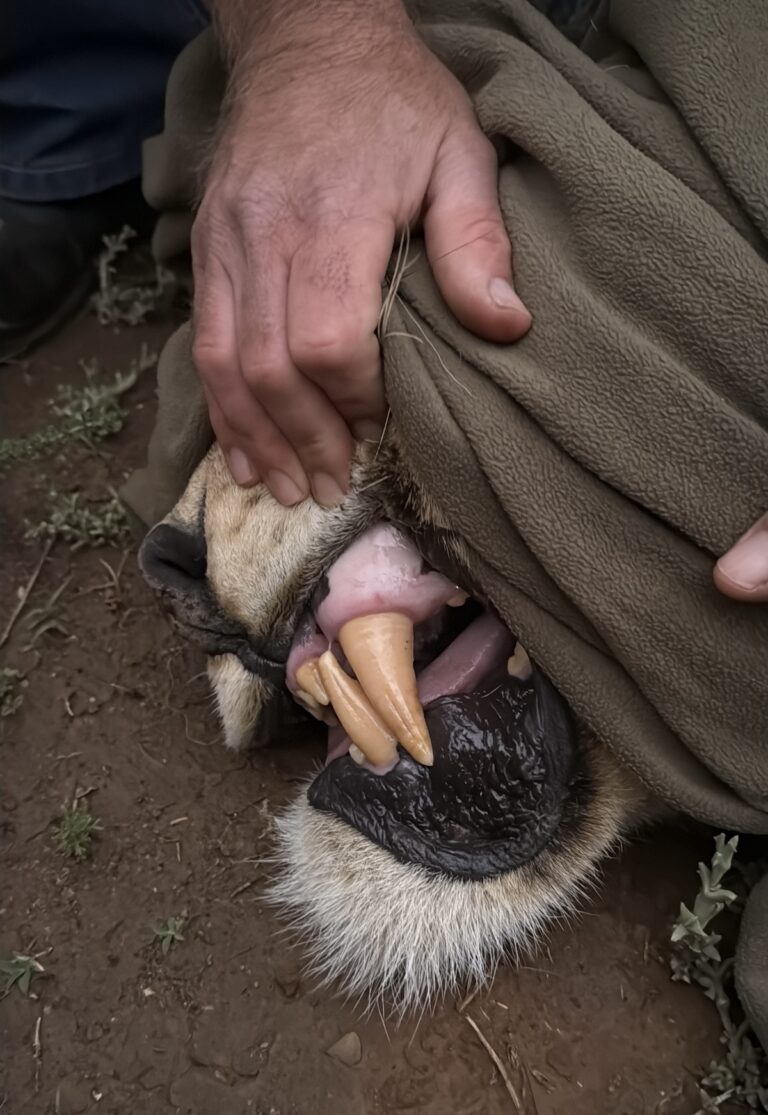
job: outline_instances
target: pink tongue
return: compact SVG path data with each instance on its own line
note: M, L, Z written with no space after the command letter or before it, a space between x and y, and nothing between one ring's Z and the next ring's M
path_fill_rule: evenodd
M356 617L384 612L397 612L407 615L416 623L422 622L435 614L458 594L456 585L437 572L422 573L422 558L415 546L391 525L381 524L367 530L337 560L328 573L329 592L316 611L317 623L328 640L334 640L345 623Z
M418 693L424 707L439 697L472 691L490 671L503 665L514 649L516 639L494 614L485 613L468 626L446 649L440 656L424 668L418 676Z

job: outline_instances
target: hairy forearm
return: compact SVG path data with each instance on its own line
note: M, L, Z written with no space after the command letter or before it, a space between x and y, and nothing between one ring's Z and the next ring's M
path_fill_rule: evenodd
M366 51L376 46L376 39L410 32L412 28L408 12L413 4L400 0L208 0L216 32L226 57L233 70L237 70L242 62L269 58L320 45L330 58L346 55L357 47Z

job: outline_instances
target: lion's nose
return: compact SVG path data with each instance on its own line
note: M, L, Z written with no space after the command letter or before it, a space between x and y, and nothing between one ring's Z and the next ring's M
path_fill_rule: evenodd
M191 531L165 520L153 528L144 539L139 550L138 561L143 574L151 586L162 593L177 597L198 593L206 578L207 562L206 542L203 534Z

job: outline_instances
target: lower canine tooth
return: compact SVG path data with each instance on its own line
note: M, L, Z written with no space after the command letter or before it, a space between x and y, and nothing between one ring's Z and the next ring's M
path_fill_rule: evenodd
M530 679L532 672L532 666L528 654L519 642L516 645L513 655L507 660L507 671L509 675L524 681Z
M397 742L370 704L360 685L346 674L331 651L327 651L318 659L321 678L340 723L352 741L367 760L374 765L390 764L397 756Z
M413 623L408 617L399 613L383 613L355 618L344 624L339 633L339 642L372 707L387 727L415 760L425 765L433 765L433 751L422 707L418 697L413 664Z
M319 705L328 706L329 698L322 681L318 664L320 659L316 658L303 663L296 672L296 682L299 688L307 694Z
M356 764L361 765L366 761L365 755L356 744L352 743L350 745L348 754Z

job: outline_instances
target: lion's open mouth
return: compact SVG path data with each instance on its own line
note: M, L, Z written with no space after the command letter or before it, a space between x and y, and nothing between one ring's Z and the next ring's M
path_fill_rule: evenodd
M574 735L566 704L498 617L484 609L441 573L426 567L417 547L391 525L381 524L368 530L334 562L298 627L287 663L287 684L296 701L329 726L327 766L310 787L309 801L316 808L333 812L401 860L464 878L485 878L526 863L547 843L560 821L576 766Z

